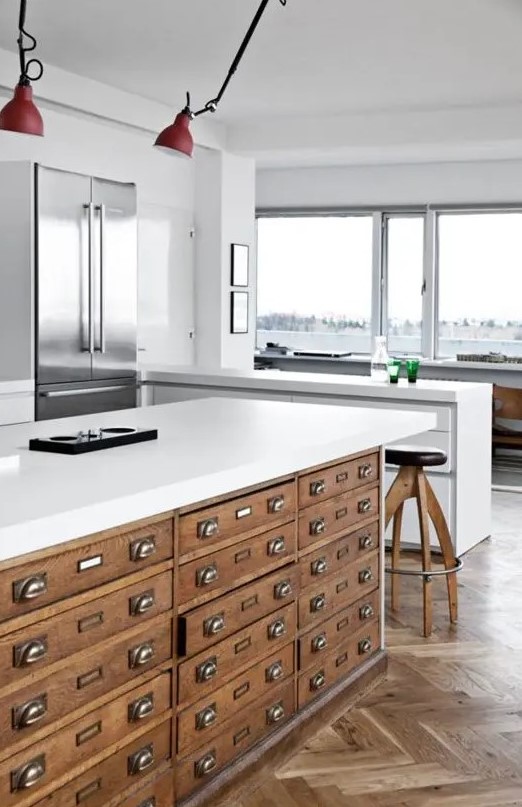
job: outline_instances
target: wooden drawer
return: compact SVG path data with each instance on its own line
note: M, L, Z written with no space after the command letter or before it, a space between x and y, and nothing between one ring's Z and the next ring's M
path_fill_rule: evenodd
M0 572L0 621L17 616L131 573L169 558L173 557L173 519L167 519L133 530L129 530L97 541L95 535L91 543L80 548L61 552L40 561L34 561Z
M301 630L312 624L322 622L325 618L370 592L379 587L379 556L377 550L353 563L346 566L340 573L323 581L320 580L300 595L298 606L298 626Z
M342 678L362 664L380 648L380 627L379 622L375 622L358 632L345 642L337 647L317 665L311 668L299 676L298 685L298 709L302 708L310 701L326 690L338 680Z
M356 525L360 522L374 518L379 512L379 505L380 491L379 486L357 492L344 494L306 508L299 512L298 533L299 549L302 549L326 538L347 531L352 525Z
M174 774L172 770L168 771L151 782L147 784L136 793L118 804L118 807L173 807L174 803ZM90 807L88 801L86 807Z
M179 617L179 654L189 656L209 647L228 636L296 598L298 591L298 564L293 564L275 573L262 578L214 601L193 610Z
M92 807L106 807L110 800L141 779L147 777L171 756L171 721L166 721L156 728L114 752L103 761L61 788L51 791L47 797L37 803L36 807ZM171 782L166 785L161 779L154 786L159 788L163 801L157 801L155 807L172 807L173 801L168 801L172 791L168 792L174 777L170 771L164 777ZM145 761L150 763L143 771L137 770L133 763L141 753ZM137 804L142 807L142 803L138 800ZM129 804L134 806L132 799ZM145 789L144 793L151 792Z
M107 595L16 632L0 637L0 652L1 686L20 681L64 658L69 658L112 636L118 635L124 630L172 609L172 571L167 571L160 575L148 578L128 587Z
M0 796L2 807L20 804L31 787L31 795L68 772L74 773L76 768L115 743L124 739L129 733L138 731L154 718L169 710L171 701L171 674L163 674L142 686L93 711L47 738L14 755L0 764ZM147 712L152 702L154 709Z
M180 556L193 552L200 552L221 543L253 531L264 531L277 523L295 518L296 498L295 483L290 481L278 485L224 502L181 516L179 520L179 546Z
M185 756L199 746L208 742L223 730L223 724L238 710L243 709L253 701L274 689L294 673L294 643L292 642L276 653L264 659L208 697L197 702L178 716L178 756Z
M377 452L359 458L343 462L322 470L309 473L300 477L298 483L298 496L299 508L305 507L368 484L377 481L379 477L379 453Z
M226 765L267 734L284 723L295 712L294 697L294 685L292 681L252 704L222 727L221 733L205 746L179 763L177 777L177 797L182 798L204 784Z
M321 658L331 653L333 649L341 644L364 625L373 621L380 616L381 602L381 590L375 590L355 603L339 612L334 616L314 628L299 638L299 670L302 671L315 664L320 663Z
M178 596L180 605L203 598L208 598L210 592L217 594L240 585L253 577L258 577L295 559L297 544L296 521L251 538L194 561L182 565L179 571Z
M318 581L338 572L349 563L375 550L379 545L379 522L375 521L367 526L337 540L332 541L320 548L306 554L301 555L299 559L300 581L301 590L310 585L315 585Z
M54 722L72 715L75 710L94 702L98 698L113 690L130 682L160 664L166 665L171 658L172 638L172 621L160 620L157 624L144 627L141 631L134 631L115 641L109 642L101 649L93 649L92 653L75 660L65 667L37 681L32 681L14 693L6 692L0 699L0 759L9 755L11 751L31 741L31 736L45 728L50 730ZM142 649L143 663L138 665L140 648Z
M268 653L273 654L290 641L294 640L296 633L296 603L291 604L267 616L245 629L217 644L208 652L201 653L189 660L182 662L178 668L178 703L182 706L205 697Z

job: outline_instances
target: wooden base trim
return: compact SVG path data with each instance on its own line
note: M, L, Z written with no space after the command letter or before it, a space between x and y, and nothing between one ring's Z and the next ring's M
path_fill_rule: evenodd
M205 786L195 793L177 803L177 807L202 807L207 804L217 807L225 807L243 798L252 791L267 773L273 773L274 764L280 767L298 751L318 731L355 706L358 701L383 680L388 666L388 658L386 650L380 650L366 664L335 684L321 696L315 699L280 728L254 746L238 759L233 761Z

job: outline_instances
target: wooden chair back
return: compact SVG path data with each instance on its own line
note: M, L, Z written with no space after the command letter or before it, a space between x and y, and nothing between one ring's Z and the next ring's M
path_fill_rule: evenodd
M495 384L493 386L493 418L497 417L505 419L522 420L522 388L512 388L499 386Z

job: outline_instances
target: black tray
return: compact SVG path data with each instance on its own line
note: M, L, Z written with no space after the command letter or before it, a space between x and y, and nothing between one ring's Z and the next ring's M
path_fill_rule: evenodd
M86 431L70 435L59 435L47 438L34 438L29 440L29 449L39 451L72 455L81 454L99 450L157 439L158 433L157 429L110 428Z

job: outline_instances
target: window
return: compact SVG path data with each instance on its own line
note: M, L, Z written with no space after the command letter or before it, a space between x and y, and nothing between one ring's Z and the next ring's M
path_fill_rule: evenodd
M370 353L371 347L373 215L347 215L343 216L316 216L270 217L258 219L257 347L264 348L267 342L274 342L296 349Z
M461 354L498 352L514 356L522 356L522 212L513 211L478 213L440 213L438 217L438 354L444 358Z
M384 275L386 279L387 297L388 351L398 353L419 353L421 349L422 323L422 301L424 246L424 216L394 216L385 216L385 241L384 258L385 262Z

